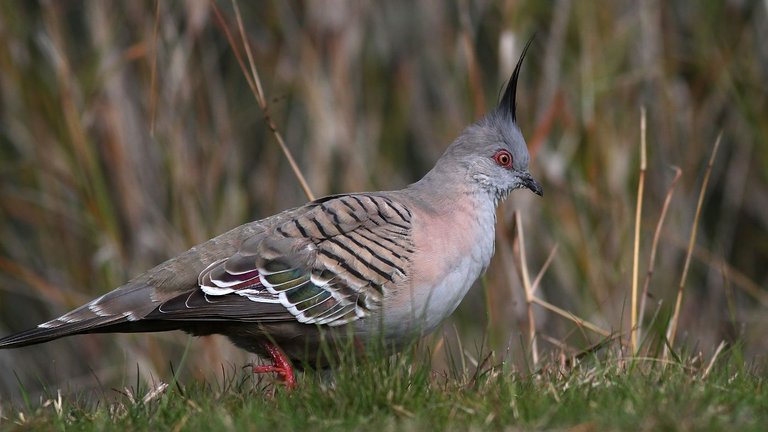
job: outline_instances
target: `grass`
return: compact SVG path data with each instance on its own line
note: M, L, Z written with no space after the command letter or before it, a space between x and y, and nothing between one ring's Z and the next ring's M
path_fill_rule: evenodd
M3 407L0 430L38 429L43 430L249 430L508 430L512 429L639 430L762 430L768 419L768 388L764 374L745 366L739 357L724 352L714 365L703 364L700 357L691 357L684 363L659 363L654 359L624 359L615 354L585 358L568 367L549 359L545 368L534 373L522 372L504 362L487 361L465 372L435 373L423 356L411 353L342 364L332 379L327 374L306 372L300 379L300 388L291 392L237 368L222 369L222 376L205 381L147 386L139 384L96 397L81 393L62 396L54 392L31 406Z

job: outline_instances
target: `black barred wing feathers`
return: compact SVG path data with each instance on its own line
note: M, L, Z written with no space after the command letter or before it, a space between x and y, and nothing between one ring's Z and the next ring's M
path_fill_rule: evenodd
M200 308L215 307L219 299L239 297L260 304L278 304L300 323L335 326L344 324L366 316L379 307L386 292L407 277L410 257L413 252L411 241L411 212L404 206L384 196L359 194L330 197L310 204L302 211L281 219L265 233L246 240L236 254L213 264L199 275L199 285L208 304L200 304ZM168 313L167 307L161 306L158 310ZM254 321L260 321L255 309ZM244 306L242 301L229 300Z

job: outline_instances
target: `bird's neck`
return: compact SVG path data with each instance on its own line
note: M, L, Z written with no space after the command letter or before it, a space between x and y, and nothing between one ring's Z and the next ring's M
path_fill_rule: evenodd
M438 171L433 170L418 182L406 188L405 193L411 196L410 201L421 208L424 212L432 214L435 219L444 222L443 232L457 232L469 242L479 247L483 250L478 252L482 257L484 268L493 252L493 245L495 236L496 208L498 201L498 196L473 180L462 176L444 176Z
M501 196L480 182L465 171L456 168L450 169L438 164L419 181L410 185L406 190L415 196L428 197L428 202L439 212L451 212L455 210L458 203L466 203L474 207L479 211L495 213L495 209Z

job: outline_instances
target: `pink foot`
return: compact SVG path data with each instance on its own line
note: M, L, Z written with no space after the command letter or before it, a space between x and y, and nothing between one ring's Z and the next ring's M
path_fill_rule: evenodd
M288 389L295 389L297 384L295 378L293 368L290 362L283 352L274 344L267 342L263 344L273 363L272 365L256 366L253 367L253 373L261 374L264 373L277 373Z

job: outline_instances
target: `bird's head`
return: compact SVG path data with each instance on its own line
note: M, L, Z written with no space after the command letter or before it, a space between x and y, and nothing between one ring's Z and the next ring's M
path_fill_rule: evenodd
M487 191L498 200L504 198L515 189L526 188L539 195L543 195L542 187L531 175L528 170L529 155L526 143L516 122L516 107L515 98L517 85L522 63L531 41L529 41L523 50L498 106L483 118L467 128L457 140L452 143L438 162L438 166L443 165L442 170L459 170L465 172L467 179L479 189Z

